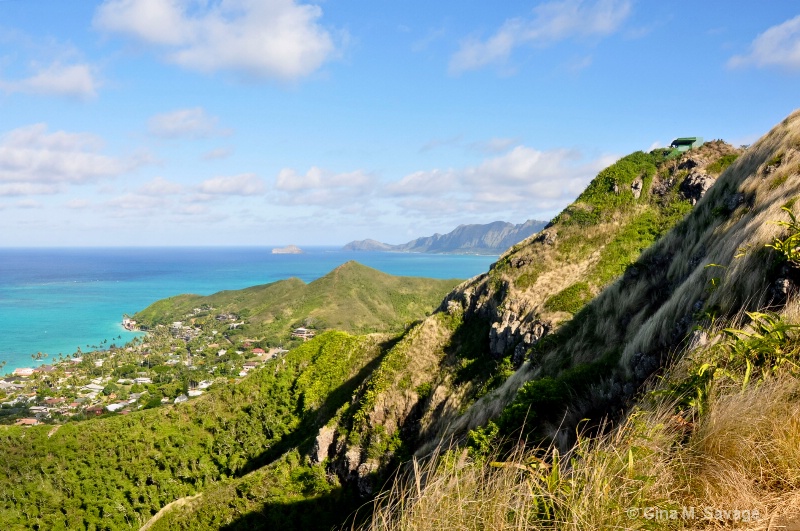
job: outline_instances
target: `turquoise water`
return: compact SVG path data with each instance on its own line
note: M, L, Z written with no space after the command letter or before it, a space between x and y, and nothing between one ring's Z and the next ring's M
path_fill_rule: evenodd
M237 289L296 276L308 283L351 259L390 274L439 278L468 278L485 271L497 256L443 255L408 253L349 252L328 248L306 249L306 253L297 255L274 255L265 248L54 248L49 249L0 249L0 363L7 362L1 373L9 372L16 368L36 365L56 359L59 354L70 355L79 347L83 350L124 343L136 336L120 327L123 313L133 314L159 299L182 293L209 294L226 289ZM34 361L31 356L39 352L49 354L41 361Z

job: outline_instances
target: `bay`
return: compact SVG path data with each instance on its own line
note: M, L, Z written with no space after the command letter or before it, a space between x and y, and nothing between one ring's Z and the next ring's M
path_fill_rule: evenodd
M304 249L304 254L272 254L270 248L243 247L185 248L116 248L0 248L0 363L7 362L2 372L56 360L60 354L68 357L77 351L123 344L137 335L120 327L123 313L133 314L159 299L183 293L206 295L223 290L237 289L294 277L309 283L351 259L392 275L466 279L486 271L497 256L425 254L420 253L352 252L334 248L317 247ZM48 354L44 359L34 360L37 353Z

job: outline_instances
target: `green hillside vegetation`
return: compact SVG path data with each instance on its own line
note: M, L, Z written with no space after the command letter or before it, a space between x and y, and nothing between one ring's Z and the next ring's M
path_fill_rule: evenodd
M675 226L692 210L692 203L680 190L690 171L700 172L723 157L740 153L722 141L713 141L674 160L662 150L632 153L600 172L583 193L540 233L509 249L488 272L451 292L435 314L411 333L395 349L403 349L401 353L390 352L383 363L394 362L394 383L381 392L379 403L416 403L416 409L386 414L364 402L359 417L370 419L358 441L384 440L399 436L403 443L396 453L425 452L455 435L464 437L468 430L498 418L521 384L533 377L545 378L529 392L542 400L542 409L564 400L577 387L591 384L600 372L618 362L619 352L607 346L598 353L586 354L587 365L578 366L561 376L565 381L551 379L577 364L564 354L546 370L538 363L522 362L531 357L538 362L547 346L560 337L569 337L577 323L566 328L562 335L548 337L575 316L591 312L583 307L628 270L630 275L641 253ZM414 389L405 389L400 382L414 381ZM391 462L391 454L374 461ZM519 420L508 421L509 430Z
M146 327L191 320L200 327L213 324L215 315L232 313L246 323L243 327L224 332L227 336L258 337L275 344L288 340L292 329L303 326L319 330L334 329L358 334L377 332L397 331L431 311L446 293L458 284L460 280L441 280L422 278L392 276L352 261L340 266L321 278L307 284L296 278L234 291L223 291L209 296L181 295L164 299L137 313L133 318ZM219 326L227 328L227 323ZM195 307L202 311L194 312Z
M179 498L236 484L239 493L253 478L248 473L272 462L270 480L276 484L261 500L273 504L265 510L269 518L292 513L291 503L324 494L329 497L336 486L328 483L320 469L312 469L303 455L308 452L317 430L346 409L352 393L379 358L384 348L376 336L351 336L342 332L327 332L260 369L236 385L226 385L185 404L63 425L56 429L50 426L0 428L0 519L9 530L38 528L52 530L99 529L138 529L163 506ZM345 498L338 497L332 514L316 513L316 523L335 523ZM222 506L211 521L218 523L237 515Z
M730 164L692 212L624 269L624 273L561 327L534 345L522 366L497 389L459 413L451 428L442 432L469 444L416 465L376 505L370 529L604 529L791 528L800 524L800 461L797 393L800 388L800 309L796 244L800 239L796 200L800 195L800 113L794 113ZM602 221L591 204L578 224ZM455 439L440 436L432 441L435 446ZM528 449L520 451L517 442L526 440ZM505 257L513 265L515 251ZM468 438L457 438L471 427Z

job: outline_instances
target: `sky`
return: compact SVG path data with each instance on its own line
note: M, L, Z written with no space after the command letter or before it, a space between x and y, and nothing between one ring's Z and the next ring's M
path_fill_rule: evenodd
M559 0L544 2L329 0L305 3L292 0L0 0L0 246L337 245L367 237L393 244L453 229L459 224L550 219L577 196L599 170L630 152L664 146L680 135L720 138L736 145L752 143L798 107L800 91L800 6L793 2L710 1L689 3L642 0Z

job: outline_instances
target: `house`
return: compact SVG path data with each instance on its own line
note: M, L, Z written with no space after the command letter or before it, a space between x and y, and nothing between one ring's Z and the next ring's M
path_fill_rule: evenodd
M12 374L15 376L21 376L26 377L31 376L35 372L33 368L18 368L14 370Z
M44 402L49 406L52 406L64 403L66 400L62 397L58 398L54 398L50 397L52 398L46 398Z
M260 366L260 363L255 361L248 361L243 364L243 368L246 370L249 370L257 368Z
M265 354L265 352L263 349L259 348L254 348L252 351L252 353L260 356L261 355Z
M50 365L44 365L34 369L34 372L37 372L47 374L54 372L56 369L54 366Z
M32 426L37 425L40 423L38 419L34 418L20 418L22 419L18 419L15 423L16 426Z
M205 392L204 391L197 389L190 389L188 392L188 396L191 397L196 397L201 395Z
M197 389L206 389L211 386L213 382L205 380L202 381L197 384Z
M315 332L316 331L301 327L294 330L291 335L293 337L303 339L305 342L311 339L315 336Z
M134 379L134 383L139 384L152 384L152 382L151 378L147 377L138 377Z
M86 415L93 415L97 416L101 415L105 412L105 408L101 405L96 405L86 408L85 411Z
M188 401L188 397L184 394L182 394L180 395L174 399L174 404L177 404L182 403Z
M122 409L129 404L125 403L114 403L109 405L105 407L108 411L115 412Z
M672 141L670 145L671 151L669 155L670 158L675 157L689 150L698 148L703 145L704 142L702 137L685 137L683 138L678 138Z
M87 391L90 392L99 392L103 391L104 387L104 386L98 384L92 383L82 387L81 390Z

